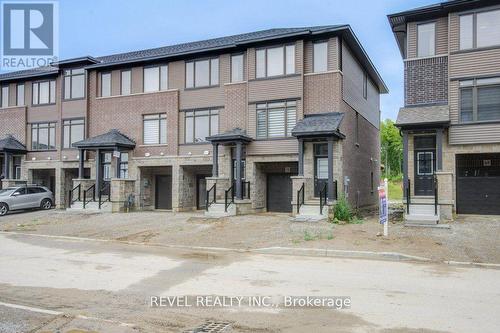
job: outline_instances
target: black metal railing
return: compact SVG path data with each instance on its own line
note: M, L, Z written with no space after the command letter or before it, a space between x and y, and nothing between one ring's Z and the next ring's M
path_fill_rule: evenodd
M111 202L111 188L110 183L106 182L101 188L99 191L98 200L98 208L101 209L103 203L104 204L106 202ZM104 201L103 199L104 196Z
M321 189L319 194L320 204L320 214L324 213L323 212L323 208L326 204L327 202L327 184L324 184L323 189Z
M93 184L87 189L83 191L83 208L85 209L87 204L91 202L91 201L95 201L95 184ZM89 192L92 192L92 194L90 197ZM88 200L86 199L89 198Z
M69 191L69 205L71 206L74 202L79 201L81 201L81 183L74 187L74 188ZM74 194L77 189L78 193L77 191L78 195L76 199Z
M406 192L406 198L407 214L410 214L410 210L411 196L411 182L408 178L405 190Z
M434 205L435 215L437 215L438 211L438 181L436 175L434 178Z
M249 181L245 181L247 182L242 182L242 186L243 198L246 199L250 199L250 196L251 186Z
M301 187L297 192L297 214L301 213L300 212L300 208L303 204L304 206L305 198L305 183L303 183Z
M225 190L225 212L227 212L227 208L232 204L234 203L234 199L235 195L234 190L234 185L233 185L227 190Z
M210 205L214 203L216 203L216 183L214 183L214 184L210 189L206 191L206 200L205 209L208 211ZM212 198L211 200L211 196L212 194Z

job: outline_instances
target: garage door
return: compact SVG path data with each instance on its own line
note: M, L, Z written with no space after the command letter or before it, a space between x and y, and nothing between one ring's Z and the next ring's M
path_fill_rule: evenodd
M500 154L465 154L456 156L457 176L457 213L466 214L491 214L500 215Z
M292 207L291 203L292 199L292 181L289 174L267 174L267 210L270 212L292 212Z

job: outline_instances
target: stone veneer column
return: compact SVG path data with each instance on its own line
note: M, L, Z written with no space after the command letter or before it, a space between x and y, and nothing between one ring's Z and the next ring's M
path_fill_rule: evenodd
M445 171L436 171L436 175L438 183L438 200L440 216L440 221L447 220L453 220L453 208L454 204L453 197L453 173Z

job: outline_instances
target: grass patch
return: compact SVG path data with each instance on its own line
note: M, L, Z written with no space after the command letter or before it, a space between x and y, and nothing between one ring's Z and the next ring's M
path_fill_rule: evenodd
M306 230L305 232L304 230L304 241L311 241L316 239L316 236L315 236L311 234Z

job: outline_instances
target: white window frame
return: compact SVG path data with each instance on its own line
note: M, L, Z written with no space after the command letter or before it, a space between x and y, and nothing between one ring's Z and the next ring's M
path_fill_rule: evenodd
M85 99L86 95L85 87L86 85L86 76L84 68L75 68L73 69L64 70L63 81L63 88L64 90L63 95L63 99L66 100L81 99ZM83 77L83 92L82 96L74 97L73 94L73 80L78 77ZM67 79L69 83L69 87L66 86Z
M240 82L244 82L245 64L245 58L244 53L240 53L242 54L237 54L231 55L231 82L233 83ZM241 58L241 69L238 69L238 74L239 75L235 76L234 58Z
M126 70L124 70L120 71L120 94L123 95L130 95L132 92L132 70L128 69ZM124 77L124 73L128 73L129 77L129 81L128 88L127 86L128 91L125 91L124 88L125 87L123 77Z
M499 12L500 16L500 9L496 8L497 9L490 9L477 11L473 12L469 12L459 15L459 25L460 27L460 18L468 16L472 16L472 32L470 32L472 35L472 47L462 47L460 39L461 39L461 28L459 27L459 50L469 50L479 48L486 48L500 46L500 42L487 45L483 46L478 46L477 40L480 33L478 30L478 21L477 16L482 14L494 12Z
M296 47L294 42L290 44L272 46L261 48L256 49L256 53L255 62L256 62L255 69L255 77L259 79L263 78L267 78L278 77L296 74ZM277 49L282 47L283 57L283 66L281 74L272 75L268 75L269 71L268 53L270 49ZM259 74L257 69L259 65L258 66L259 57L256 55L260 52L264 52L264 58L263 56L264 66L264 71L263 76ZM289 53L291 53L293 61L291 62L287 62ZM290 64L291 68L286 65Z
M191 89L202 88L218 86L220 78L220 61L218 55L217 57L213 57L191 60L185 62L185 89ZM208 85L198 85L196 81L196 67L198 62L208 61ZM190 73L188 73L188 67L191 67ZM192 78L188 78L189 75Z
M112 76L111 72L101 72L100 75L100 96L103 97L110 97L112 94ZM103 79L104 76L109 76L109 88L106 92L106 94L104 90Z
M328 41L316 41L318 42L313 42L313 47L312 45L313 51L313 72L315 73L319 73L328 71L328 45ZM325 50L324 68L317 68L317 58L316 60L317 52L316 47L319 47L324 45L326 47Z
M434 167L433 163L434 159L434 152L428 151L424 151L426 152L417 152L417 174L418 176L422 176L433 175L434 173ZM430 154L431 156L431 161L430 165L431 171L430 173L421 173L420 170L420 156L423 155L427 155Z
M146 93L151 93L168 90L168 66L167 64L163 64L161 65L157 65L147 66L143 67L143 92ZM150 90L146 90L146 71L149 69L157 69L158 71L157 84L157 88ZM155 82L154 81L156 87L156 80ZM165 80L162 79L165 78Z
M208 125L209 127L208 136L216 135L219 134L220 126L220 109L200 109L198 110L191 110L185 111L184 136L184 142L188 144L192 144L205 143L208 141L204 140L200 140L196 141L196 117L208 117ZM190 117L192 120L192 131L191 129L192 137L189 139L187 135L188 120ZM213 119L216 119L217 126L216 130L212 128L213 122L212 124ZM200 113L208 112L208 114L200 114Z
M74 149L73 145L74 143L85 139L85 119L83 118L76 118L72 119L63 119L62 124L62 134L63 140L62 149ZM83 137L79 140L72 142L72 135L73 127L77 127L75 126L82 126L83 128ZM66 135L66 128L70 128L69 129L68 135Z
M32 83L32 105L51 105L56 104L56 80L54 79L50 79L48 80L44 80L36 81ZM40 85L46 83L49 85L48 90L49 94L48 99L48 103L40 103ZM35 89L37 94L35 94ZM35 86L37 87L36 90Z
M147 114L143 115L143 145L160 145L167 144L168 139L167 136L167 113L160 113L158 114ZM155 123L158 127L158 136L155 141L150 142L146 142L146 123Z
M437 30L437 26L435 21L431 21L433 22L426 22L417 24L416 28L417 40L417 46L416 44L417 50L417 57L420 58L427 57L431 57L436 55L436 50ZM422 45L419 34L419 28L426 26L433 26L433 43L430 54L420 54L420 45Z

